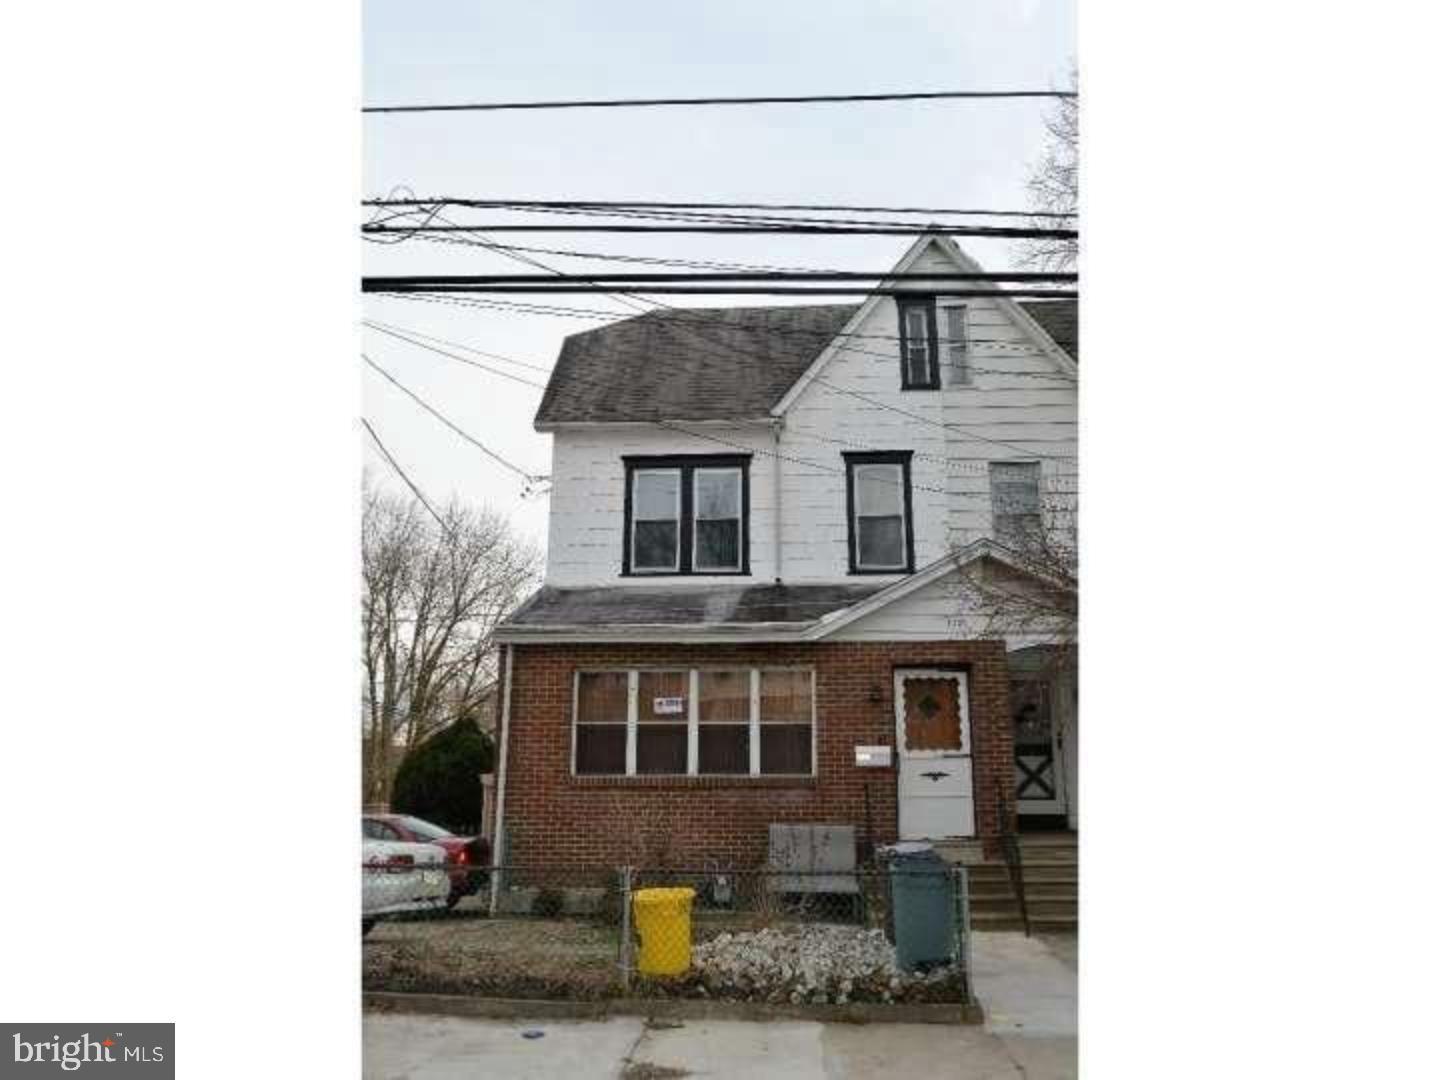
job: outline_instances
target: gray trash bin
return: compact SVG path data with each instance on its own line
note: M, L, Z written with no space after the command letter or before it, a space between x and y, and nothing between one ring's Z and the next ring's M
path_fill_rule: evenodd
M897 844L889 850L889 871L893 938L898 966L904 971L911 972L949 963L954 957L956 936L954 883L949 865L927 844Z

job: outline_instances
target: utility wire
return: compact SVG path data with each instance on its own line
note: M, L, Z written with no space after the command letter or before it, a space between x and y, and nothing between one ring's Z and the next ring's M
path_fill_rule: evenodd
M943 429L967 433L967 426L932 419L847 388L838 387L816 375L812 381L831 390ZM1024 447L1006 440L996 439L970 432L967 441L977 441L1008 448L1022 454L1028 459L1071 461L1068 457L1036 453L1031 447ZM506 256L522 261L563 277L564 273L535 260L516 256ZM755 354L723 344L725 351L754 356ZM674 311L674 307L659 301L649 301L654 305ZM843 351L848 347L840 344L839 349ZM482 238L482 242L488 242L488 238ZM473 235L480 235L472 230Z
M724 97L601 99L589 100L492 102L453 104L362 106L362 113L402 113L600 108L630 108L641 107L840 103L931 100L1064 99L1078 97L1077 92L1050 90L1000 90L978 91L971 90L861 94Z
M399 295L411 293L513 295L612 295L627 287L622 284L607 284L603 278L594 285L565 274L568 279L549 286L538 283L518 285L434 285L427 281L409 282L397 279L362 278L361 291L368 294L378 293ZM629 291L647 295L699 295L830 296L871 296L922 297L929 294L914 288L826 285L810 287L795 285L702 284L639 284L627 286ZM942 289L944 297L962 299L993 298L997 299L1072 300L1079 298L1078 290L1054 290L1037 288L979 289Z
M1078 230L1064 228L1005 226L977 226L939 224L881 225L750 223L720 223L674 220L663 223L629 224L598 223L556 224L479 223L472 225L410 225L366 224L361 227L364 234L393 236L454 232L578 232L656 234L683 233L738 235L779 234L784 235L940 235L1006 239L1043 239L1078 240Z
M378 288L385 282L412 286L427 283L439 286L456 285L514 285L532 283L550 284L556 281L581 280L592 284L609 283L628 285L641 283L740 282L772 281L777 282L835 281L962 282L1000 283L1005 282L1043 283L1076 282L1080 275L1072 271L1007 271L991 272L911 271L897 272L892 269L879 271L840 271L700 272L680 273L658 272L598 272L582 275L556 271L552 274L490 274L373 276L363 279Z
M627 209L698 210L741 210L945 215L950 216L980 216L1064 219L1078 217L1076 212L918 207L904 207L822 204L645 201L481 199L445 197L427 199L415 198L399 199L391 198L362 200L363 206L390 207L410 206L426 208L437 204L481 208L511 208L534 207L601 209L607 207Z
M530 473L506 459L476 439L431 406L424 399L401 383L392 375L362 351L361 355L365 362L429 413L464 439L479 449L498 464L518 475L528 483L532 483L542 480L543 476Z
M488 208L510 213L546 214L554 216L618 218L657 222L750 225L797 226L801 225L876 227L907 229L921 227L924 223L899 220L887 220L768 214L621 208L500 206ZM941 227L973 227L964 222L938 223ZM390 219L398 219L407 215L407 211L396 211ZM444 204L438 204L430 210L435 213Z
M637 316L598 309L569 307L458 295L432 295L424 293L381 293L372 295L390 299L421 302L508 313L593 320L602 319L629 319ZM799 336L828 342L832 339L898 341L897 335L837 331L833 333L826 331L733 322L700 314L718 309L672 308L667 309L677 314L669 315L660 309L643 309L643 316L658 323L675 323L685 325L711 325L780 337ZM971 366L973 374L1005 375L1074 384L1076 377L1063 372L1022 371L1018 369ZM937 345L946 345L961 340L970 345L985 345L997 348L1032 350L1032 346L1003 339L972 337L961 339L936 337ZM844 351L889 364L898 362L898 354L846 345Z
M362 417L361 422L379 450L391 467L440 526L445 535L454 543L454 536L449 526L420 489L409 477L393 456L380 438L368 419Z
M828 272L806 267L786 267L580 252L563 249L538 248L489 243L457 236L421 238L429 241L485 248L495 253L524 252L647 264L764 272ZM397 298L503 310L518 310L533 314L551 314L589 318L612 318L616 313L596 309L548 307L542 310L540 305L518 304L505 300L486 301L414 294L391 294ZM727 320L723 325L783 336L807 336L826 339L839 338L899 341L899 335L838 331L834 333L797 327L761 326L757 324L737 324ZM1022 347L1011 341L968 336L963 343L1012 348ZM1074 382L1073 377L1062 373L1012 372L1007 372L1021 377L1050 378ZM713 322L693 309L673 309L685 314L674 318L678 321ZM851 353L862 353L888 361L895 359L892 355L850 348ZM1001 369L977 369L978 373L1005 374ZM955 343L949 337L936 337L938 345ZM538 260L523 260L542 267ZM469 348L453 342L447 342L455 347ZM654 312L651 318L667 317Z
M412 345L438 354L518 383L543 390L544 384L499 370L447 351L419 340L412 339L404 334L367 321L365 325L369 328Z
M510 357L481 350L469 345L443 338L407 327L384 323L371 319L364 319L363 324L370 328L385 330L418 338L459 349L492 359L502 361L547 375L551 372L551 368L514 359Z

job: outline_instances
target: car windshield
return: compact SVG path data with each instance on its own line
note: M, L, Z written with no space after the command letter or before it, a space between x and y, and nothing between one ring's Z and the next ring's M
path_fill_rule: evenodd
M452 836L449 831L436 825L411 816L403 816L398 819L402 826L421 839L427 841Z

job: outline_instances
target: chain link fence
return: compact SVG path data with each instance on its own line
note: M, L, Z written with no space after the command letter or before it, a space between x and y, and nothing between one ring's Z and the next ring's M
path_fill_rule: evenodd
M939 864L933 868L868 867L836 872L760 869L461 867L438 864L406 867L363 867L363 980L365 989L579 1000L629 996L804 1004L971 1002L968 880L963 868Z

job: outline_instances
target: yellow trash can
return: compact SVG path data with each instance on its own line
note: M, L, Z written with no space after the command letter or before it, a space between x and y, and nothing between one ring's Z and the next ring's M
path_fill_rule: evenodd
M691 949L690 911L696 890L686 887L652 888L637 890L633 896L634 921L641 940L638 969L642 975L661 976L684 974L690 967Z

